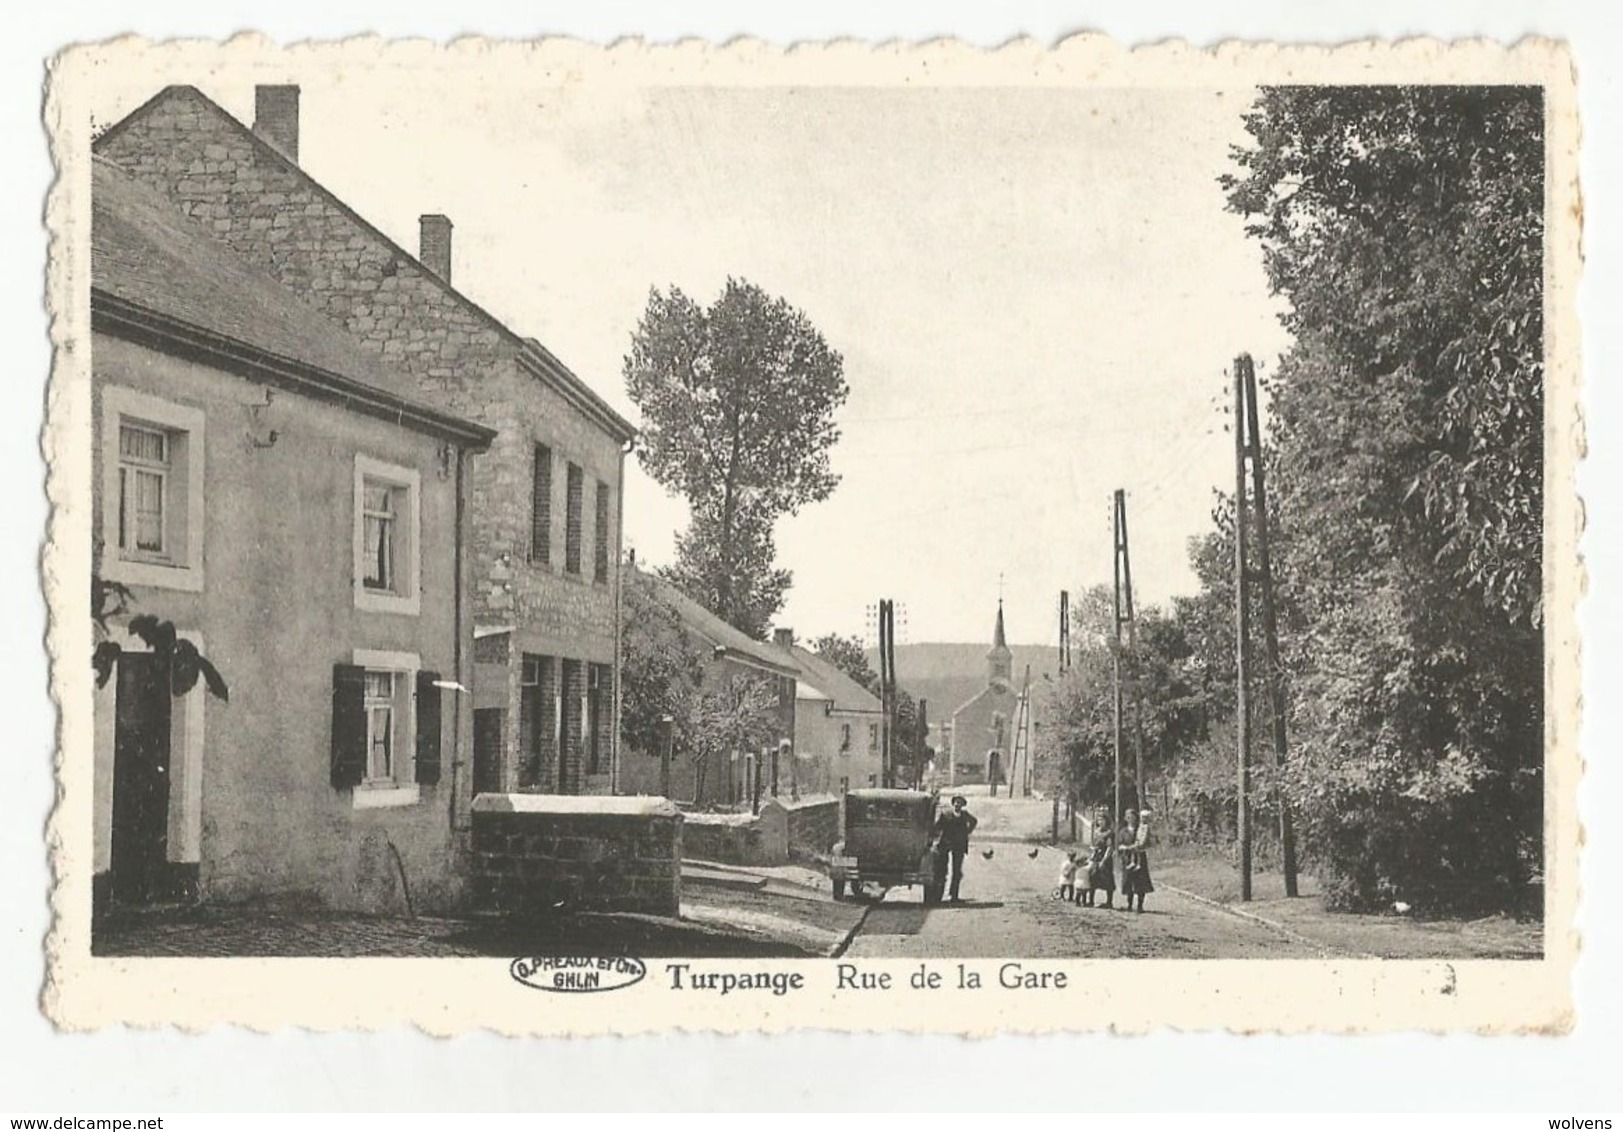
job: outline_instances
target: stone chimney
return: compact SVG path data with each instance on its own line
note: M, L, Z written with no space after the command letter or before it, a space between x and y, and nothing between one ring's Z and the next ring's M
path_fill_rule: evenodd
M774 643L779 647L786 649L794 645L794 637L793 630L789 628L778 628L774 630Z
M299 146L299 104L300 88L296 85L260 85L255 88L255 117L253 131L290 160L297 163Z
M420 217L420 243L419 260L433 273L447 283L451 283L452 239L452 223L447 216L436 214L425 214Z

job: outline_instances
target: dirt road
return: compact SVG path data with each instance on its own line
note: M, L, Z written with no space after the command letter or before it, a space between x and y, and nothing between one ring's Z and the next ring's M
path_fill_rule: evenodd
M1027 838L1048 828L1051 816L1048 802L970 797L970 807L980 821L965 868L962 904L925 907L919 890L893 890L871 908L845 954L855 957L904 957L1253 958L1325 958L1327 952L1287 934L1161 888L1148 898L1145 913L1079 907L1055 900L1062 851L1030 842Z

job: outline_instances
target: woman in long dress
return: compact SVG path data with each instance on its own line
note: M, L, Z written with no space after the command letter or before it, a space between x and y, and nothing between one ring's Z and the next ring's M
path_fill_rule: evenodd
M1113 907L1115 887L1114 835L1108 813L1100 811L1094 819L1091 853L1086 864L1085 890L1084 905L1094 907L1096 892L1103 891L1105 899L1104 907Z
M1123 814L1123 824L1118 839L1118 850L1121 854L1123 869L1122 889L1127 907L1139 912L1143 911L1145 895L1154 891L1150 875L1147 851L1149 831L1147 820L1151 813L1146 808L1141 815L1130 809Z

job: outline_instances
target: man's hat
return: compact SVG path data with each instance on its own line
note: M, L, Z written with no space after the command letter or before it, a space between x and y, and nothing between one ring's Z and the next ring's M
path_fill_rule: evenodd
M967 806L967 798L961 795L956 795L951 798L951 804L955 806L961 804Z

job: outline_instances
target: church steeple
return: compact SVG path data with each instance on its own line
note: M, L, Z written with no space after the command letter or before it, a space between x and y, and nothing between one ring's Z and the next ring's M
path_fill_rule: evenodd
M989 670L989 683L996 685L1006 685L1012 680L1012 654L1007 645L1002 601L1000 597L996 619L993 644L987 655Z

